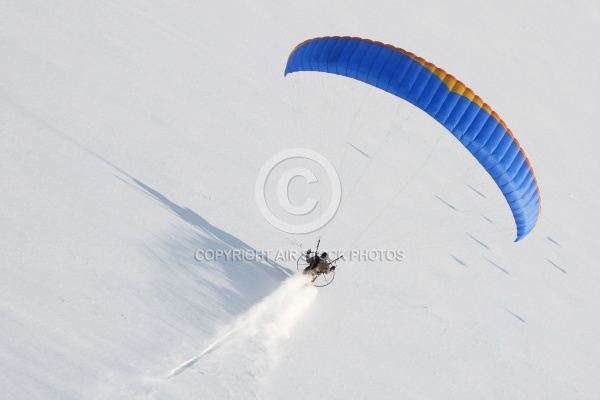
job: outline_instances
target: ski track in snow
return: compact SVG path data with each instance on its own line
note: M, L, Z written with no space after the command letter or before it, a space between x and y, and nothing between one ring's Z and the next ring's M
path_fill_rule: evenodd
M296 275L289 278L274 292L255 305L235 321L210 345L200 354L186 361L168 373L164 378L170 380L193 368L197 372L207 377L213 389L208 393L213 393L216 385L226 390L228 395L236 395L230 391L235 387L245 395L256 392L259 388L255 387L278 360L278 345L289 336L294 325L316 297L318 292L316 288L310 284L310 278L304 275Z

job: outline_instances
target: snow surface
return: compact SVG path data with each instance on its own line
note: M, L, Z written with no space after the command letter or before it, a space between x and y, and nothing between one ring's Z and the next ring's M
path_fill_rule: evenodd
M2 229L0 296L0 397L8 399L366 398L397 399L595 399L600 394L600 272L594 251L600 238L598 140L600 5L597 1L410 2L390 1L220 2L160 1L100 2L1 1L0 46L0 218ZM507 121L527 152L539 180L544 210L538 227L524 240L515 244L510 213L497 189L449 135L422 113L384 93L348 79L322 74L282 74L289 51L304 39L327 35L359 36L394 44L432 61L466 82ZM341 209L329 226L308 235L288 235L267 224L253 199L256 176L266 160L280 150L307 147L324 154L339 170L344 192ZM295 250L312 246L320 236L323 246L338 249L403 249L406 259L394 262L343 262L331 287L316 289L295 274L295 262L289 260L197 261L196 250Z

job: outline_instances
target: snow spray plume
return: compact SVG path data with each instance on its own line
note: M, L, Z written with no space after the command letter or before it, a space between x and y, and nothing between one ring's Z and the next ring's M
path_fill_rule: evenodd
M310 278L304 275L296 275L289 278L274 292L255 305L233 323L230 328L199 355L187 361L170 372L165 378L169 379L180 374L193 366L211 379L220 381L219 385L230 391L233 385L242 391L238 394L247 394L255 391L248 387L243 390L242 386L254 386L278 360L280 342L289 336L294 325L316 297L318 292L310 283ZM254 377L248 382L248 376Z

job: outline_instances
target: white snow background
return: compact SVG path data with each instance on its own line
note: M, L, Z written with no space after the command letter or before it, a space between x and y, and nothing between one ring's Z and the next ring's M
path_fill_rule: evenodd
M600 397L600 270L595 255L600 235L597 109L600 105L600 4L596 1L389 1L279 2L109 1L103 2L2 0L0 8L0 399L441 399L594 399ZM517 244L509 208L489 178L442 127L403 101L353 80L325 74L298 73L283 77L286 60L295 45L309 38L331 35L359 36L402 47L438 65L467 84L499 113L522 144L538 177L543 207L542 220L530 235ZM253 192L257 175L265 161L278 152L295 146L316 150L333 162L343 183L342 205L330 225L307 235L289 235L271 226L259 212ZM226 251L285 250L313 247L319 237L324 249L403 249L405 260L390 262L348 260L340 264L334 284L317 290L297 275L294 260L197 261L196 250ZM301 199L302 187L295 187L294 195Z

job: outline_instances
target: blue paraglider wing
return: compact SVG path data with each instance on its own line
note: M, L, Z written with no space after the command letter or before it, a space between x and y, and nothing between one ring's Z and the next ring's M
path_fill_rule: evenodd
M308 40L298 45L289 56L285 74L301 71L320 71L350 77L381 89L401 98L420 108L440 123L460 141L492 177L504 195L511 209L517 228L517 242L525 237L536 225L541 213L541 200L536 178L526 155L511 131L500 117L470 89L440 68L409 52L393 46L360 38L340 37L324 37Z

